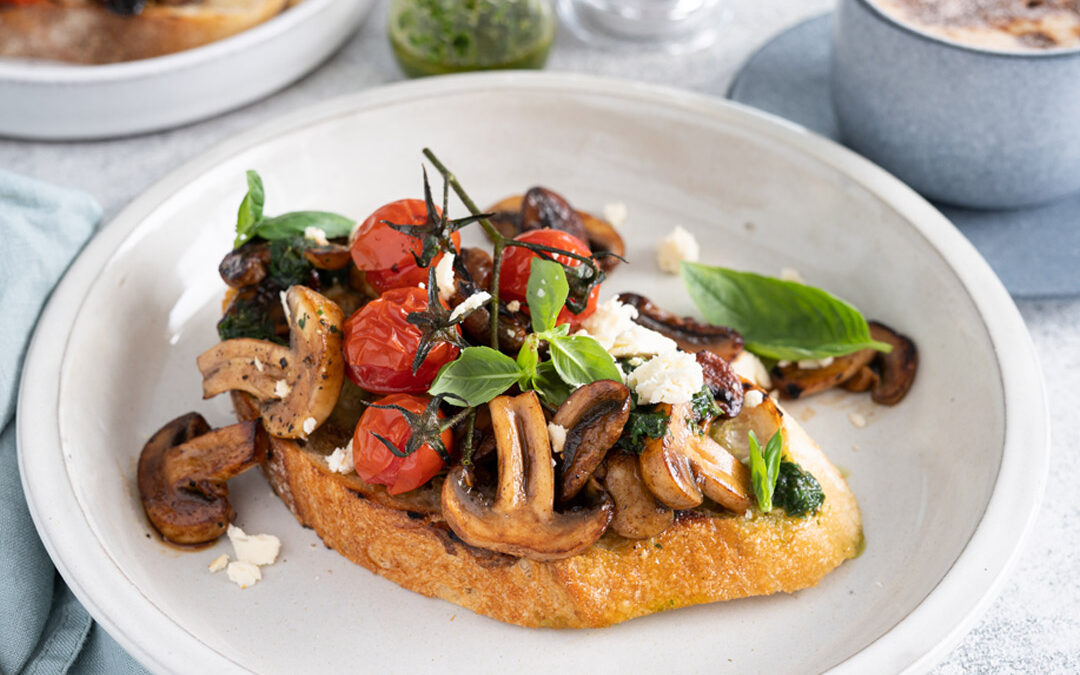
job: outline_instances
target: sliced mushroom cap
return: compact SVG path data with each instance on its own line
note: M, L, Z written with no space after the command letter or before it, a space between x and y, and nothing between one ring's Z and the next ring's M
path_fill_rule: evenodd
M542 187L533 187L526 192L522 201L521 212L521 231L528 231L542 229L552 229L564 231L583 242L588 242L588 236L580 216L561 195Z
M605 272L609 272L620 263L620 258L625 257L626 250L624 240L612 224L606 221L586 213L578 212L587 234L587 241L593 254L610 253L614 255L598 257L598 264Z
M327 270L338 270L343 269L352 261L350 247L341 244L329 243L325 245L309 247L305 249L304 256L315 268Z
M223 259L219 266L219 273L221 277L230 287L239 288L259 283L267 276L266 266L270 263L270 252L269 245L264 242L253 243L249 242L237 249L230 251Z
M875 366L879 374L879 381L874 384L871 394L873 400L879 404L894 405L903 399L913 384L918 366L918 354L916 346L912 340L881 323L871 321L870 326L871 336L876 340L888 343L894 348L888 353L877 352L875 356Z
M732 328L699 322L691 317L679 317L657 306L643 296L633 293L624 293L619 295L618 300L637 309L638 315L635 320L638 324L667 336L676 341L680 349L692 353L707 349L728 362L733 359L743 350L743 337Z
M694 355L698 363L702 368L705 383L724 416L729 418L736 417L742 408L744 389L742 381L729 363L711 351L701 350Z
M624 384L611 380L600 380L581 387L574 391L559 408L551 421L567 430L562 452L560 492L559 498L562 503L568 501L577 495L604 458L608 451L618 440L628 419L630 410L630 391Z
M660 404L656 409L669 415L668 431L662 438L648 440L640 457L640 466L643 480L657 499L673 509L689 509L700 505L706 496L721 505L740 514L751 506L750 478L749 470L736 458L712 439L704 430L693 428L690 422L692 415L690 404Z
M744 405L737 417L714 424L710 427L709 435L714 441L740 461L746 460L749 456L749 432L753 431L761 443L766 443L782 426L782 414L775 402L762 389L746 385L762 393L761 403L755 406Z
M802 368L796 361L783 366L776 365L770 373L773 386L786 398L795 399L814 394L844 383L856 375L873 360L877 351L870 349L865 349L843 356L835 357L829 365L818 368Z
M491 256L485 249L473 247L463 247L460 252L461 259L470 276L470 280L477 290L489 289L491 285L491 278L493 270L493 261Z
M554 510L554 471L546 420L534 391L514 397L503 396L493 399L489 404L497 444L498 482L493 501L471 488L464 467L458 466L451 470L443 486L442 498L443 514L448 524L462 540L473 546L537 560L551 560L573 556L585 550L601 537L612 516L611 498L592 508L579 508L561 513Z
M144 447L139 458L137 477L142 504L150 521L166 540L180 544L195 544L211 541L223 534L235 515L228 498L227 480L263 462L266 455L268 438L259 421L243 422L212 431L205 419L197 413L189 413L171 421L154 434Z
M203 395L206 399L230 390L247 392L259 400L261 417L268 433L281 438L304 438L327 419L337 402L344 375L344 358L342 352L342 311L336 304L305 286L292 286L286 296L290 322L290 347L266 341L243 338L224 341L199 356L197 362L203 377Z
M643 539L655 536L669 527L674 522L674 512L669 508L659 504L643 480L640 472L638 459L630 455L615 452L605 460L606 471L603 481L604 487L614 500L615 505L614 514L610 526L613 531L627 539Z

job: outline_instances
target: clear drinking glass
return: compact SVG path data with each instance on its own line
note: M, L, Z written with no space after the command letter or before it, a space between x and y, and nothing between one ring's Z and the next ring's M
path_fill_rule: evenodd
M672 52L692 51L708 46L715 41L719 27L728 17L722 0L557 0L557 9L565 25L580 39L590 44L611 47L639 45L662 48Z
M545 63L554 38L556 20L549 0L391 0L389 11L389 37L399 65L408 76L414 77L464 71L515 68L541 68Z

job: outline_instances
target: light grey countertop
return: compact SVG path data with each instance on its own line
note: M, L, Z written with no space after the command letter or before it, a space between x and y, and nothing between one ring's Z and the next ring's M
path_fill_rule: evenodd
M938 669L937 673L1000 672L1080 672L1080 543L1080 502L1075 492L1080 482L1080 365L1080 299L1018 302L1034 339L1046 376L1052 421L1053 447L1050 475L1043 506L1030 539L1010 580L984 617ZM321 68L284 91L235 112L174 131L112 141L73 143L38 143L0 140L0 167L91 192L102 203L108 220L135 196L183 162L243 130L312 103L402 79L391 54L385 32L385 0L381 0L359 33ZM743 60L778 31L830 8L830 0L729 0L730 18L717 44L703 52L677 57L641 49L615 53L592 50L561 31L548 65L548 70L592 73L672 85L722 97Z

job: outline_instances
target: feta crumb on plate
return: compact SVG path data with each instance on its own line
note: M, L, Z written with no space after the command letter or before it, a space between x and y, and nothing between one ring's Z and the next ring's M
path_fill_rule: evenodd
M805 280L797 269L790 267L783 267L780 272L779 278L784 281L796 282L802 284L806 284Z
M697 262L700 254L700 247L693 235L680 226L676 226L674 230L663 240L658 248L657 259L661 270L671 274L679 274L681 261Z
M227 554L222 554L216 558L207 566L210 573L216 573L226 568L229 563L229 558Z
M435 277L439 290L439 296L444 301L448 301L455 291L455 281L453 265L455 260L455 255L450 253L445 253L436 265L435 272Z
M353 441L350 439L349 443L343 447L336 448L326 459L329 469L334 472L344 474L352 473L355 469L353 447Z
M735 372L740 376L767 390L772 388L771 378L768 371L762 361L754 354L744 349L739 354L730 364Z
M450 321L454 321L483 306L492 297L487 291L478 291L454 308L450 315Z
M307 226L304 231L304 235L305 239L309 240L320 246L328 246L329 244L325 231L320 228L312 226Z
M505 304L508 311L512 312L516 312L520 311L521 307L521 302L517 300L513 300Z
M674 340L638 324L634 320L639 314L635 307L620 302L615 296L598 305L594 313L582 322L579 334L587 335L598 341L601 346L613 356L619 358L634 356L650 356L674 351L678 348Z
M704 374L694 355L680 351L676 351L656 356L633 370L627 377L627 385L638 394L639 402L647 404L664 403L687 403L704 385Z
M251 563L240 561L235 561L228 564L227 573L229 580L238 585L244 590L261 580L261 572L258 566Z
M567 429L553 422L548 424L548 432L551 444L553 454L561 454L563 450L566 438Z
M238 561L255 565L268 565L274 562L280 550L280 540L275 536L266 534L248 535L240 527L230 524L227 530L227 535L234 548L235 555Z
M619 227L625 223L628 214L628 210L625 204L621 202L612 202L604 205L603 210L604 219L614 226Z
M634 323L629 329L620 333L608 350L613 357L620 358L635 356L649 356L675 352L678 348L677 343L670 338L638 324Z
M858 428L862 428L867 426L867 422L866 418L862 415L858 413L853 412L848 414L848 418L852 425Z

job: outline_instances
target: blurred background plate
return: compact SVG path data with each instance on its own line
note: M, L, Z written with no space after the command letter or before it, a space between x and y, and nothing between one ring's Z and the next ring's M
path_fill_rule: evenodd
M1035 354L1021 317L999 281L967 241L927 202L870 162L803 129L721 100L670 89L591 77L516 73L440 77L376 89L290 114L221 144L148 189L93 239L62 281L41 319L26 363L18 410L18 455L29 505L45 545L71 589L109 633L145 664L163 672L530 672L764 672L819 672L835 666L857 674L925 670L965 633L1010 570L1037 511L1050 460L1046 402ZM582 210L599 211L610 201L626 203L627 264L614 271L602 295L637 289L678 314L695 311L679 278L657 270L656 243L678 223L696 235L706 262L773 274L787 266L913 337L920 349L920 376L898 407L875 406L867 397L831 392L787 407L847 475L863 511L867 548L809 590L658 613L597 631L530 630L499 623L452 604L407 591L326 549L312 530L303 529L259 474L250 471L229 484L240 527L281 537L283 556L244 592L205 568L229 543L191 554L160 544L143 515L134 478L139 448L165 421L194 409L217 427L234 419L225 396L203 402L195 357L214 343L224 287L216 265L230 246L246 169L258 169L266 182L267 212L321 207L360 219L385 202L421 193L421 147L432 147L482 206L540 183L557 190Z
M372 0L307 0L268 21L236 35L204 46L156 58L113 64L84 66L41 61L0 59L0 136L49 140L87 140L129 135L166 129L198 121L250 103L295 81L323 62L349 38L372 7Z

